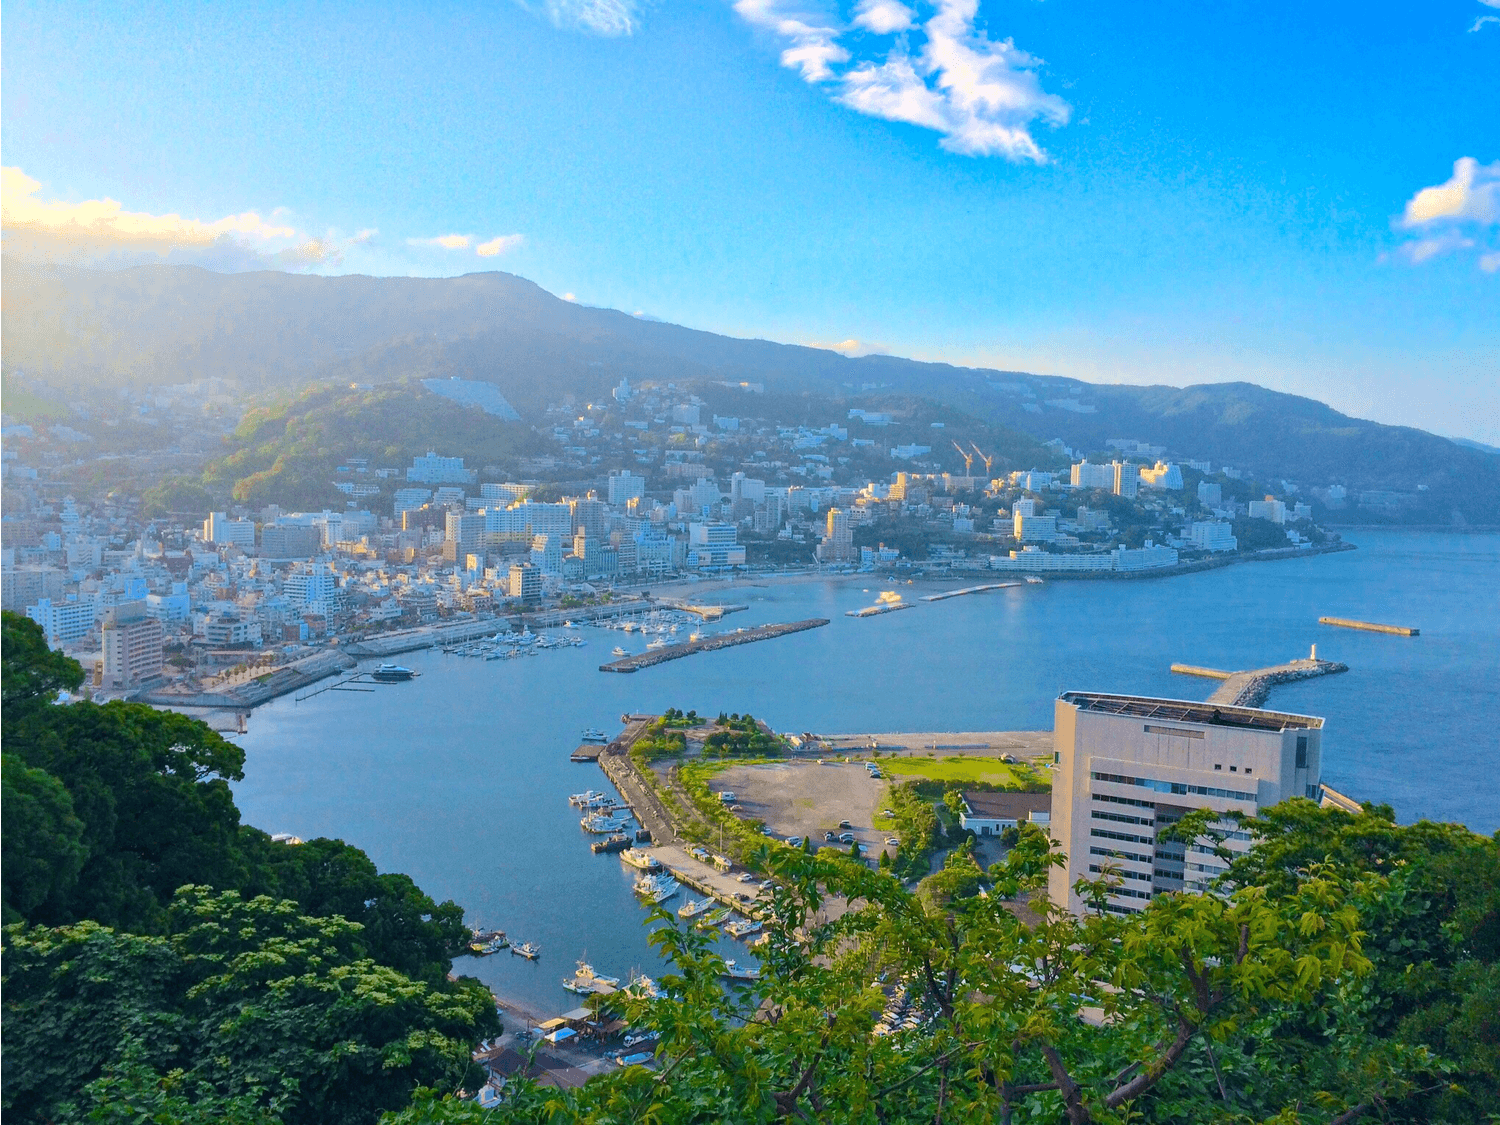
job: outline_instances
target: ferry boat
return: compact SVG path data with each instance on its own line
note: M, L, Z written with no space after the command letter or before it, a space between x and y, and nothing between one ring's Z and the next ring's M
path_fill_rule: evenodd
M533 961L539 959L540 953L540 946L533 942L525 942L510 946L512 953Z
M377 682L386 683L404 682L412 679L417 674L414 670L398 665L383 662L376 670L371 673L371 678Z
M587 995L602 991L613 991L619 984L619 978L604 976L596 973L592 966L586 962L579 960L576 975L572 978L565 978L562 982L564 989L576 994Z
M660 871L661 865L655 857L638 848L631 847L621 852L621 859L629 865L651 872Z
M762 929L764 924L758 920L741 920L727 924L724 928L726 933L735 938L743 938Z
M760 980L760 969L752 967L740 967L734 959L727 959L725 963L724 976L734 980L751 982Z
M695 901L691 899L678 909L679 916L685 919L693 918L711 909L715 903L709 897Z

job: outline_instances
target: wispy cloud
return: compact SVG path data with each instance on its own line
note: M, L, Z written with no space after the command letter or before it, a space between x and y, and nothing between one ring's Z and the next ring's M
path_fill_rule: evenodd
M1468 30L1471 33L1477 32L1489 23L1500 24L1500 17L1492 15L1480 15ZM1478 0L1481 4L1493 8L1500 8L1500 0Z
M201 264L220 269L288 268L307 269L340 264L348 247L368 241L377 232L368 229L348 238L336 235L310 236L287 222L285 212L278 210L265 217L253 210L215 220L188 219L176 213L160 214L126 210L121 202L108 198L69 202L41 198L42 184L18 167L0 168L0 200L6 253L22 257L91 265L122 265L164 260Z
M639 0L516 0L521 6L532 13L545 16L557 27L605 37L631 36L639 26L644 3Z
M1399 246L1398 251L1414 265L1450 253L1478 250L1478 263L1484 272L1495 272L1500 264L1500 178L1500 161L1484 166L1472 157L1463 157L1455 162L1452 175L1446 182L1420 189L1409 200L1396 224L1397 228L1411 233L1413 237Z
M511 234L509 235L499 236L476 246L476 254L481 257L493 257L504 253L522 244L524 240L524 236L520 234Z
M1031 133L1037 121L1059 127L1069 121L1070 107L1061 98L1043 91L1037 72L1042 63L1007 39L996 41L976 25L978 0L933 0L923 6L927 18L898 0L860 0L847 21L831 10L814 7L797 0L735 0L734 9L748 23L782 42L781 63L809 83L824 87L837 102L868 116L902 122L938 132L944 149L966 155L995 155L1019 162L1044 163L1048 158Z

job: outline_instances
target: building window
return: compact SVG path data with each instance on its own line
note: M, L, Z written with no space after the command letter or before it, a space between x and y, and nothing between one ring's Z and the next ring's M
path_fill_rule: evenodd
M1248 792L1171 782L1091 771L1091 779L1117 784L1143 787L1159 792L1177 794L1190 794L1236 800L1253 801L1257 800L1257 794Z
M1214 771L1218 771L1222 770L1222 765L1218 763L1214 763Z
M1296 742L1296 751L1295 768L1302 769L1307 768L1307 761L1308 739L1306 735L1298 735Z
M1230 768L1230 772L1238 772L1238 767L1231 765Z

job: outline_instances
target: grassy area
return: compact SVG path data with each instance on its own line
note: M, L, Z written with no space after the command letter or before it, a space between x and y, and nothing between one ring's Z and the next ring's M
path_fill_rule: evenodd
M960 783L989 783L1020 788L1045 780L1045 776L1026 764L1007 764L996 758L968 756L951 756L940 759L929 757L893 757L880 759L878 763L881 770L890 775Z

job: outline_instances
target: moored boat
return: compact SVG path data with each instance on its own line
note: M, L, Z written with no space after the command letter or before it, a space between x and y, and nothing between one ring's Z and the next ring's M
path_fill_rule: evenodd
M540 946L533 942L524 942L510 946L513 954L521 956L529 960L535 960L539 959L540 953Z
M699 900L688 900L678 911L679 916L686 919L695 917L711 909L714 904L712 899L706 898Z
M651 872L660 871L661 865L655 857L640 849L633 847L629 847L621 853L621 859L632 866Z
M370 674L372 679L378 682L387 683L404 682L412 679L417 674L414 670L390 663L383 663Z
M724 976L733 980L744 981L757 981L760 977L760 969L747 966L739 966L734 959L726 959L725 964Z

